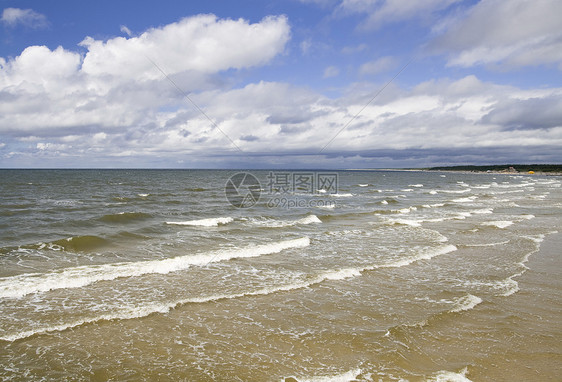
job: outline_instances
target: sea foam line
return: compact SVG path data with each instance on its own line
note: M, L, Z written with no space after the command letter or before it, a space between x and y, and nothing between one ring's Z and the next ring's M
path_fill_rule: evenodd
M0 340L9 341L11 342L37 335L63 331L83 325L103 321L120 320L141 318L157 313L165 314L180 306L192 303L202 303L239 298L250 296L268 295L272 293L302 289L321 283L328 280L340 280L360 276L364 271L373 270L377 268L392 267L398 267L410 264L418 260L427 259L443 254L451 252L457 249L454 245L446 245L434 251L430 251L409 259L381 265L376 265L359 268L350 268L325 271L307 280L284 285L267 287L252 291L243 292L232 294L220 294L203 297L198 297L178 300L166 303L149 304L144 306L123 308L120 311L83 319L64 324L49 326L45 326L29 330L4 335L0 336ZM310 240L307 238L292 240L295 241L306 241Z
M326 280L340 280L349 277L356 276L347 272L335 271L326 271L308 280L293 283L284 285L267 287L252 291L243 292L232 294L219 294L203 297L197 297L185 299L164 303L150 304L138 307L131 307L123 308L116 312L100 315L95 317L85 318L68 323L59 325L45 326L33 329L0 336L0 340L9 341L11 342L37 335L63 331L72 328L101 321L121 320L141 318L157 313L165 314L180 306L193 303L202 303L233 299L249 296L254 296L267 295L278 292L296 290L308 287L322 282Z
M0 298L19 298L32 293L44 292L56 289L79 288L100 281L107 281L122 277L135 277L147 274L164 274L187 269L192 266L203 266L212 262L218 262L238 258L245 258L278 253L288 248L303 248L310 245L310 240L307 236L297 239L281 241L239 249L221 250L202 254L181 256L159 260L92 265L75 267L39 274L24 274L0 279Z

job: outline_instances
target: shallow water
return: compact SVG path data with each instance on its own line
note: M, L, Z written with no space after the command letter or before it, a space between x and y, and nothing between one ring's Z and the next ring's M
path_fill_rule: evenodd
M247 209L230 205L224 188L233 171L121 170L0 170L0 343L0 376L4 379L84 379L285 380L479 380L508 378L511 366L504 360L533 359L538 370L528 376L556 377L553 361L560 361L560 332L555 320L558 298L555 292L547 306L521 283L530 273L528 264L551 234L561 230L562 179L553 177L425 172L307 172L251 171L261 185L259 203ZM527 338L535 338L538 345L524 349ZM541 324L528 325L533 314L540 317ZM321 183L319 174L337 182Z

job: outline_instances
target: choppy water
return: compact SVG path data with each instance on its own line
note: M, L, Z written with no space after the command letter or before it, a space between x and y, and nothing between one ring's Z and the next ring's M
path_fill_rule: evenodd
M260 201L252 208L236 208L226 200L225 185L234 171L88 170L0 170L0 375L2 379L93 380L358 380L476 380L497 362L496 356L514 347L513 327L523 316L505 313L505 304L523 292L520 285L530 257L537 253L546 236L561 229L562 194L560 177L414 172L337 172L337 187L322 191L301 189L271 195L272 172L252 171L262 184ZM559 338L546 333L543 340L546 354L559 347ZM274 171L277 182L285 175Z

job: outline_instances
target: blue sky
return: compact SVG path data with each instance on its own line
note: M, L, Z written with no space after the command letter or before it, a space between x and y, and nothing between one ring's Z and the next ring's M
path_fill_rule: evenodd
M471 0L386 0L110 1L0 1L0 167L297 168L353 168L420 167L449 164L522 163L561 163L562 155L562 2L555 0Z

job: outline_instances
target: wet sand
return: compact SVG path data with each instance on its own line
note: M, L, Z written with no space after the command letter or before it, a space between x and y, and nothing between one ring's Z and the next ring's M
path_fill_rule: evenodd
M561 297L562 285L562 233L547 235L539 251L531 256L526 264L529 269L522 275L517 278L520 290L512 296L499 300L495 307L488 307L489 323L490 327L489 338L479 338L489 351L477 365L468 366L468 378L473 381L560 381L562 373L562 301Z

